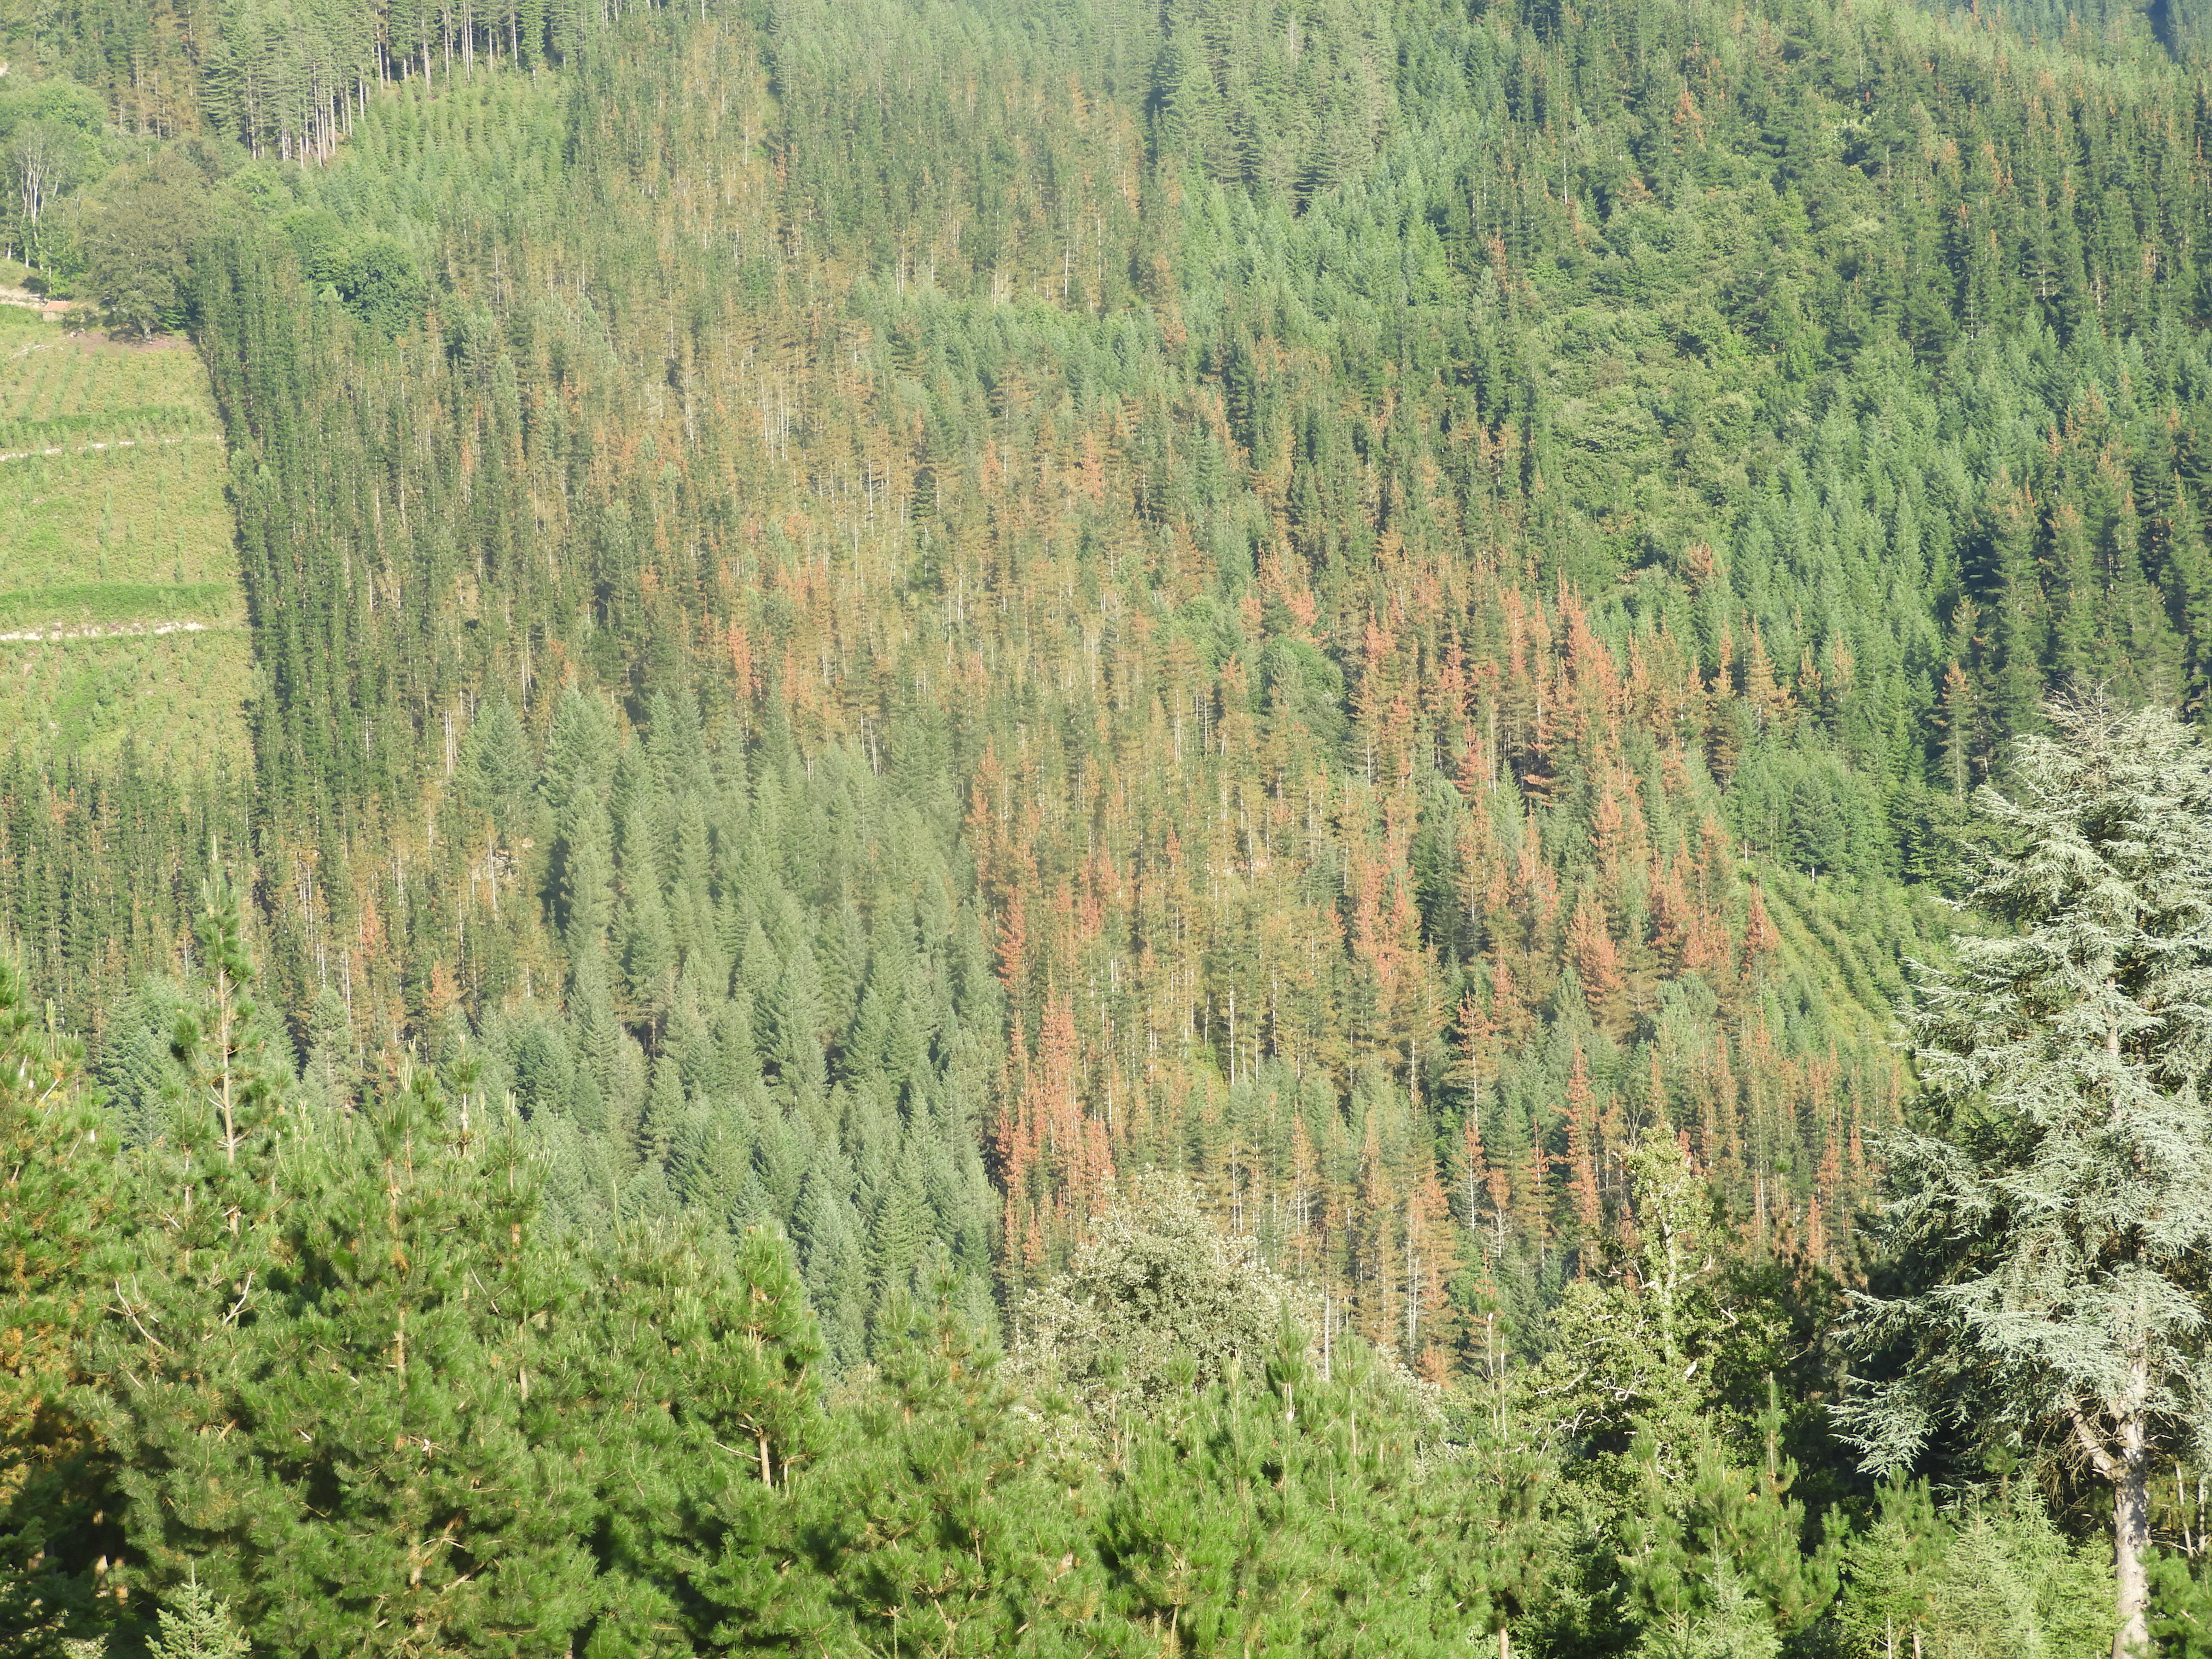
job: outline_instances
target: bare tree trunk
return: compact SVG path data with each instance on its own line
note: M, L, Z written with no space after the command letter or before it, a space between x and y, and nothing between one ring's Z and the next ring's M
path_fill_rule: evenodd
M2148 1460L2141 1417L2130 1417L2122 1424L2118 1478L2115 1481L2114 1535L2118 1626L2112 1646L2113 1659L2148 1659L2152 1650L2147 1626L2148 1528Z
M236 1138L233 1109L231 1009L230 1005L231 981L227 969L219 970L218 995L219 1018L218 1043L222 1068L220 1106L223 1122L224 1145L227 1163L235 1165Z

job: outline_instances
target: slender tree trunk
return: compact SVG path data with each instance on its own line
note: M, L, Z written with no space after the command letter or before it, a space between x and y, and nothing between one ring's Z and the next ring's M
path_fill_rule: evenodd
M227 970L221 973L219 981L218 1006L220 1010L218 1043L222 1064L221 1103L227 1164L234 1164L236 1140L233 1108L230 981Z
M2148 1659L2152 1650L2147 1626L2149 1471L2143 1424L2139 1417L2130 1417L2122 1424L2119 1474L2115 1482L2114 1534L2118 1626L2112 1646L2113 1659Z

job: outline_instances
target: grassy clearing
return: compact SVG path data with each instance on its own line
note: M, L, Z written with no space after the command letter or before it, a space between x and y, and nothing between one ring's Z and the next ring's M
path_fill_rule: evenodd
M0 548L5 549L0 596L9 591L72 586L82 582L199 582L235 579L222 445L210 434L197 441L0 461Z
M98 757L112 755L133 735L144 748L170 762L205 764L222 751L237 759L246 752L241 708L250 690L252 670L246 635L241 628L223 628L197 633L0 645L0 730L23 742Z
M0 628L112 624L181 620L236 623L236 587L218 581L180 585L146 583L84 584L0 593Z
M118 748L131 736L161 756L194 759L245 750L241 705L251 684L251 665L227 494L227 457L202 364L183 341L146 347L76 334L21 307L0 307L0 632L45 634L40 640L0 641L0 732L44 746L96 754ZM105 637L54 638L91 629L113 629Z
M193 413L207 431L219 426L202 367L187 343L173 338L142 345L71 332L20 307L0 307L0 422L51 421L87 416L114 418L124 411L169 408Z

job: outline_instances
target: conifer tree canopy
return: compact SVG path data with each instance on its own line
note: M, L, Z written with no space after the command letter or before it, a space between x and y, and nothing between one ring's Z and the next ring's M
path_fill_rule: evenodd
M0 981L0 1659L147 1659L168 1614L264 1659L1525 1654L1530 1659L2087 1659L2143 1604L2160 1642L2212 1624L2212 1464L2202 1446L2203 763L2187 736L2212 687L2212 35L2182 0L27 0L0 7L0 948L27 989ZM1962 833L1988 846L1965 945L1945 903ZM1954 964L1923 975L1917 1074L1893 1036L1911 957ZM1837 1433L1852 1290L1862 1390ZM2099 681L2112 702L2044 713L2052 688ZM1914 1467L1885 1497L1858 1462Z
M2118 1597L2115 1658L2146 1652L2147 1483L2154 1455L2212 1449L2212 1372L2207 1362L2207 1249L2212 1247L2212 1115L2202 1093L2212 1057L2212 763L2192 734L2161 709L2128 713L2095 696L2050 706L2052 734L2020 738L2010 793L1985 787L1976 799L1992 839L1973 869L1973 901L1992 931L1961 940L1954 967L1923 969L1909 1024L1929 1105L1923 1121L1890 1147L1889 1240L1911 1281L1903 1294L1862 1299L1857 1331L1878 1379L1860 1384L1844 1419L1871 1469L1901 1468L1939 1433L2037 1443L2081 1459L2113 1488Z

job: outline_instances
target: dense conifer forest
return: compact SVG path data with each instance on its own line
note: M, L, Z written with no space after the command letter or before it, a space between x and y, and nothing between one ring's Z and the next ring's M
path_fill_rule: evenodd
M2212 758L2194 739L2212 673L2212 26L2185 3L1959 9L1861 0L75 0L0 16L0 233L27 285L122 340L189 339L219 410L251 666L245 741L87 742L27 717L0 763L0 1652L9 1655L1480 1654L1707 1659L2211 1653L2212 1194Z

